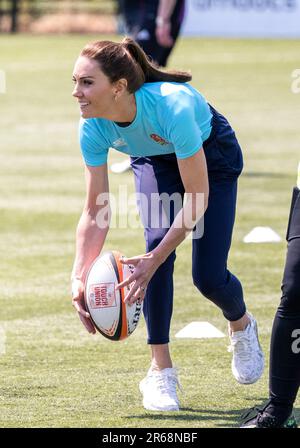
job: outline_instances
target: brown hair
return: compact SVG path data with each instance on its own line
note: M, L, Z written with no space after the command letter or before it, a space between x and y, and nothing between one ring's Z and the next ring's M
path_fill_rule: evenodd
M153 62L150 59L136 42L130 38L126 37L121 43L117 43L110 41L98 41L87 44L83 49L80 55L94 60L98 62L104 74L109 78L112 83L117 81L122 78L126 79L128 84L127 88L130 93L132 93L139 89L145 82L156 82L161 81L174 82L178 82L182 83L190 81L192 78L191 74L187 72L173 70L163 71Z

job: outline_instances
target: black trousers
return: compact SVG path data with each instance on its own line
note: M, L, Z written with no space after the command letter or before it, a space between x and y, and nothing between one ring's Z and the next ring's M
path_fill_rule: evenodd
M173 45L170 47L163 47L157 42L155 34L156 24L155 23L159 1L157 0L122 0L120 3L120 7L124 17L126 26L126 32L142 47L146 54L160 66L166 66L167 64L168 58L174 46L180 31L183 20L184 12L184 0L177 0L177 1L170 19L171 25L171 29L170 33L173 39Z
M293 193L292 201L287 233L287 240L288 244L286 260L282 284L282 296L281 301L274 319L271 339L270 358L270 380L269 384L270 392L270 397L274 403L292 406L295 400L300 386L300 190L295 187Z

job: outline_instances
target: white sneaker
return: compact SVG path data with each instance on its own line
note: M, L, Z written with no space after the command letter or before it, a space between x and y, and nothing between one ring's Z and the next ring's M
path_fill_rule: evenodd
M143 396L143 405L145 409L156 411L179 411L179 402L176 389L177 385L180 387L177 375L177 372L175 368L166 368L160 371L149 370L147 376L139 383L139 389Z
M250 321L245 330L229 333L231 344L227 350L233 352L232 365L232 373L238 382L244 384L251 384L257 381L262 375L264 367L264 357L258 338L257 325L256 321L252 315L248 314Z

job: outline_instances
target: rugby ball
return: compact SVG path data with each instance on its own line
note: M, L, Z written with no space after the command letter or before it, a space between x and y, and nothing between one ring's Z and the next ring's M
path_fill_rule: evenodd
M133 333L139 321L142 310L142 301L138 300L130 306L124 303L124 299L127 293L130 289L130 286L125 286L119 290L115 290L116 285L126 279L134 270L133 266L122 264L120 261L122 254L116 251L111 251L103 254L96 258L92 264L86 277L84 297L87 310L90 314L91 318L96 329L105 337L111 340L116 341L123 340Z

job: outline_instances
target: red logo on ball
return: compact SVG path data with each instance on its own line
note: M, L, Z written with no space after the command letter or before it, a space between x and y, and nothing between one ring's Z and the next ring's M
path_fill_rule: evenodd
M89 293L90 303L91 307L95 309L96 308L116 307L116 303L114 289L114 283L108 283L104 284L97 284L91 285Z

